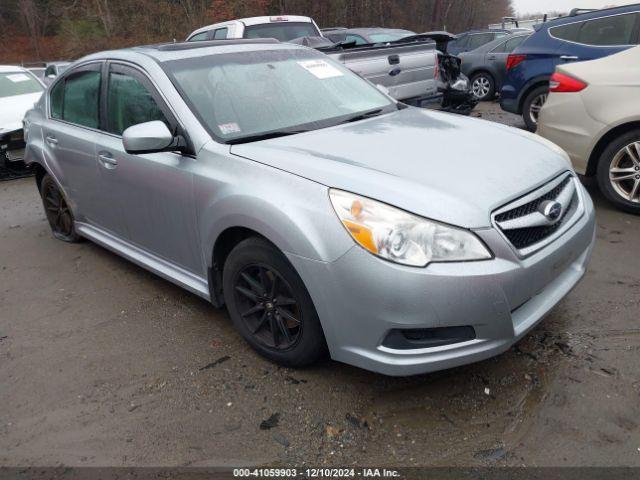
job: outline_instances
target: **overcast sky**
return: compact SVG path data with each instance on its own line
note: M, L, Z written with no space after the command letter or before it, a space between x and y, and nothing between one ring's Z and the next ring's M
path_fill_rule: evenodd
M514 6L518 15L522 15L528 13L535 13L553 11L568 11L574 8L602 8L606 6L623 5L637 3L637 0L551 0L512 0Z

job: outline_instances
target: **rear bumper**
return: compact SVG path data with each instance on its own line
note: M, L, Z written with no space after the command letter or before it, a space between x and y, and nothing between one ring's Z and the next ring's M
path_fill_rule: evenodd
M606 129L606 125L593 119L585 107L580 94L566 93L557 94L551 93L540 113L537 134L555 143L567 152L577 173L582 174L586 173L591 152L601 132Z
M594 240L595 224L593 205L585 191L585 213L562 237L529 258L519 259L496 230L490 229L477 232L497 256L493 260L462 263L432 264L425 268L403 267L380 259L355 246L341 258L329 264L289 255L291 261L303 279L311 295L321 320L332 358L358 367L393 376L413 375L450 368L488 358L503 352L520 339L543 318L578 282L585 272L591 253ZM476 333L476 339L465 342L429 348L396 350L381 345L391 329L419 329L457 326L472 326Z

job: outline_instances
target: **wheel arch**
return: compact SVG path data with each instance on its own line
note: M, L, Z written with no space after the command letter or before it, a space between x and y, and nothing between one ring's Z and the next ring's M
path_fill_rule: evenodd
M518 99L518 110L519 114L523 114L523 109L524 103L529 94L535 89L541 86L548 85L550 78L549 74L544 76L536 77L528 82L522 89Z
M609 144L618 137L636 129L640 129L640 120L633 121L614 126L601 136L594 146L589 157L585 174L588 177L594 176L597 172L598 164L601 156Z

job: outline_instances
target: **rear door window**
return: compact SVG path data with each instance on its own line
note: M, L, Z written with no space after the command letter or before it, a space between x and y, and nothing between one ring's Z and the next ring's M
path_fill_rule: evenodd
M99 128L99 105L101 78L101 73L98 66L96 69L76 71L67 77L64 82L64 89L62 107L62 119L68 122L78 125L91 128Z
M469 50L472 50L486 44L494 39L494 34L490 33L482 33L480 34L473 34L469 36L469 44L465 47Z
M213 39L226 39L228 34L228 28L226 27L224 28L216 29L214 32Z

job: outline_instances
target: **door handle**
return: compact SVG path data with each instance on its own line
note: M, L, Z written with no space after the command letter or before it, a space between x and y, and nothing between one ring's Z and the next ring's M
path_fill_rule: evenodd
M58 144L58 140L55 137L51 136L46 136L46 141L49 145L54 146Z
M113 158L111 154L107 152L99 152L98 157L100 162L103 166L104 167L108 169L114 169L117 165L118 164L117 160Z
M496 56L492 55L490 56L488 56L487 59L490 60L496 60Z
M574 61L579 60L579 56L563 55L559 57L561 58L559 59L566 61Z

